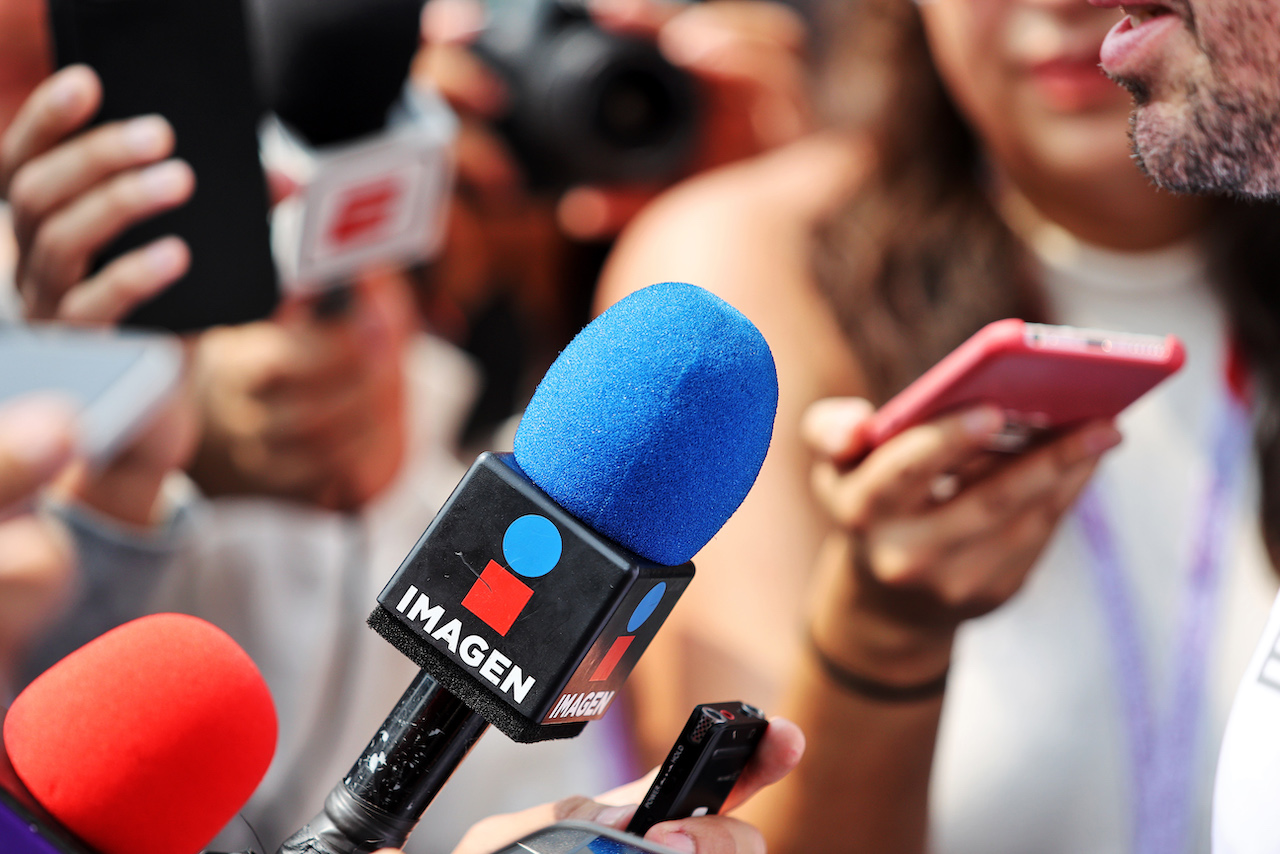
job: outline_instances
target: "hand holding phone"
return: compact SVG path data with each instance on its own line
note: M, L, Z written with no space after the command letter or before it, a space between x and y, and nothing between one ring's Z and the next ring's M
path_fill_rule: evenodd
M195 182L189 165L180 160L164 160L173 151L173 129L158 115L112 123L86 132L85 127L99 107L102 94L101 82L91 69L77 65L55 73L38 86L23 103L0 144L0 195L7 195L17 249L14 280L27 320L55 320L77 325L113 324L183 275L189 266L188 246L178 237L170 235L115 258L96 270L93 261L105 244L131 224L187 202Z
M865 400L853 398L820 400L807 409L801 429L815 460L811 481L816 498L839 533L822 552L819 576L824 587L815 595L811 638L824 655L861 679L908 688L936 685L950 662L955 629L964 621L988 613L1008 600L1019 588L1104 455L1123 439L1114 424L1115 400L1098 416L1078 425L1066 420L1039 425L1054 431L1020 454L993 455L990 448L1006 446L1007 411L1018 411L1021 400L997 385L995 394L951 401L941 391L963 386L945 375L942 382L917 385L876 414ZM905 664L884 653L882 626L892 625L905 654ZM1155 374L1166 375L1179 358L1156 365ZM981 375L981 371L955 370L957 377ZM885 417L907 411L899 424ZM1085 347L1102 349L1102 343L1085 342Z

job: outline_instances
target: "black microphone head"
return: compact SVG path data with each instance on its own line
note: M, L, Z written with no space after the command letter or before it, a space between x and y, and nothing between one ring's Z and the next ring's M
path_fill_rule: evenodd
M419 42L419 24L423 0L252 0L259 75L266 105L311 144L321 146L355 139L383 128L389 110L401 93Z

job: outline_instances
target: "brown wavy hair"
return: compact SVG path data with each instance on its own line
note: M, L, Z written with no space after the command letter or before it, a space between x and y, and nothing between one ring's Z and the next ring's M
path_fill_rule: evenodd
M830 126L857 132L870 142L877 167L852 196L819 226L813 260L815 275L864 371L869 399L881 404L987 323L1007 316L1042 321L1045 313L1028 252L998 214L988 192L982 146L950 98L932 62L919 12L910 0L830 0L824 5L816 84L818 107ZM1235 340L1252 373L1256 446L1262 463L1262 528L1275 566L1280 562L1280 207L1224 199L1212 210L1207 235L1213 279L1231 318Z

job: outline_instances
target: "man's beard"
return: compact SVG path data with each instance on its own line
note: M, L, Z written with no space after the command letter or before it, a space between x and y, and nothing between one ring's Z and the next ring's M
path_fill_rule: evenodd
M1189 9L1184 13L1192 35L1208 63L1201 77L1192 72L1181 85L1186 94L1182 104L1176 106L1155 100L1146 80L1112 78L1132 94L1135 106L1129 122L1135 160L1147 175L1160 186L1176 192L1235 194L1254 197L1280 197L1280 85L1274 75L1280 74L1280 45L1259 39L1259 33L1273 34L1280 22L1273 0L1252 0L1256 5L1237 3L1214 37L1205 39Z
M1187 91L1187 105L1180 119L1173 120L1150 114L1158 108L1150 105L1149 91L1140 83L1124 83L1134 97L1136 107L1130 119L1130 135L1137 164L1158 185L1173 192L1235 194L1253 197L1280 197L1280 106L1268 109L1245 93L1209 90L1192 84Z

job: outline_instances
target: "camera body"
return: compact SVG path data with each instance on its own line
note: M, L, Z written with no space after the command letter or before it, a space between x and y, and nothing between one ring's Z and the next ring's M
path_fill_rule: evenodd
M592 21L582 0L488 0L488 23L473 48L502 77L510 94L509 107L497 126L521 164L532 187L557 190L579 184L612 184L662 181L678 175L689 159L697 136L699 111L695 82L689 75L671 65L651 42L604 31Z

